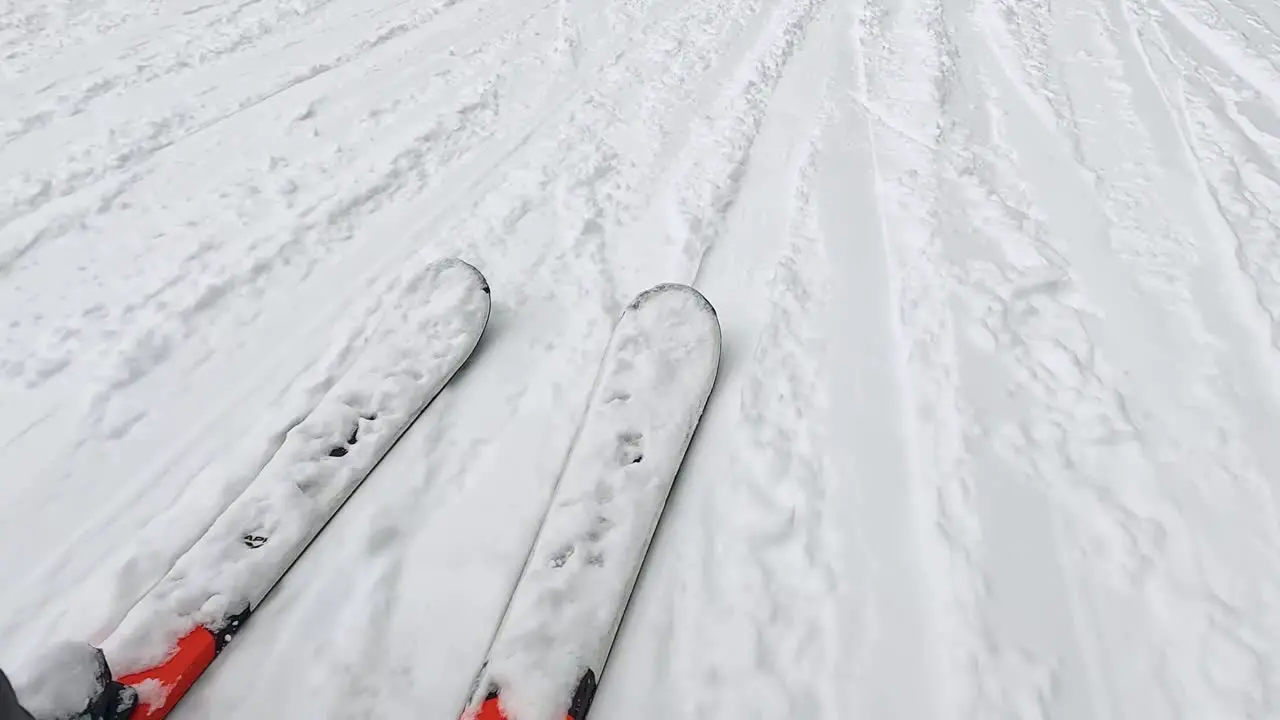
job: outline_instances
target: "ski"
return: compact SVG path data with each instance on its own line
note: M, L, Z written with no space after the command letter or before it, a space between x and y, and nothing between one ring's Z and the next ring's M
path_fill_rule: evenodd
M466 720L584 720L669 493L715 383L720 353L720 328L715 310L699 292L685 285L663 283L642 293L623 311L607 346L584 418L526 562L461 715Z
M491 303L488 282L475 267L453 258L433 262L407 281L402 298L385 313L360 355L300 423L288 432L281 446L240 496L220 514L208 530L130 611L103 645L115 675L98 685L107 696L94 698L71 716L96 720L156 720L166 716L226 645L330 519L469 358L487 325Z

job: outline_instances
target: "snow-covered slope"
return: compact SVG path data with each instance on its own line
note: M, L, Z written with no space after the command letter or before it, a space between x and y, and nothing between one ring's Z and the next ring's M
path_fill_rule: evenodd
M236 2L9 0L0 6L0 580L0 667L16 674L37 649L59 638L102 641L227 502L294 419L353 363L368 322L402 270L454 254L479 267L494 288L490 326L470 362L377 468L178 709L178 718L454 717L461 707L554 486L618 311L639 290L662 281L693 283L717 307L724 337L719 379L660 526L591 714L600 718L1259 718L1280 716L1280 337L1280 12L1271 0L485 0Z

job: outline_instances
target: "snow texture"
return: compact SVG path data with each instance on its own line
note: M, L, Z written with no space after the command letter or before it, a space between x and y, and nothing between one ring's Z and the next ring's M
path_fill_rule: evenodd
M713 386L719 362L721 335L715 311L702 295L688 286L665 284L643 292L624 310L608 346L581 426L523 572L496 634L469 710L476 710L492 688L499 690L501 707L510 720L551 720L564 717L579 680L588 669L599 677L669 492Z
M692 284L716 306L725 341L716 385L648 553L591 712L596 719L1262 720L1280 717L1280 10L1274 0L245 0L6 0L0 12L0 666L16 677L57 639L102 643L247 486L354 360L410 272L439 257L466 258L495 288L492 323L475 355L326 527L174 713L174 718L454 718L465 703L556 486L619 312L639 291L665 281Z
M85 711L89 700L96 697L102 692L109 677L99 649L83 643L71 642L53 643L38 653L21 670L22 674L13 678L14 689L21 705L35 718L70 718Z
M173 688L154 678L149 678L133 686L137 693L139 706L162 707Z
M197 625L219 630L231 616L256 606L376 464L468 358L484 332L490 309L490 292L484 277L473 267L456 259L434 262L408 281L398 302L383 313L378 326L350 368L296 427L288 432L280 448L245 490L128 614L104 645L110 666L118 676L151 667L165 660L180 637Z

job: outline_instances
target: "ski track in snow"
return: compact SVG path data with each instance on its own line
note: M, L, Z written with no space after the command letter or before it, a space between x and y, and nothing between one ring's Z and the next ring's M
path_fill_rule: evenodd
M403 271L454 254L480 268L493 287L490 324L471 360L369 477L185 700L174 717L453 717L461 709L563 466L615 319L636 292L661 281L694 283L717 309L724 334L719 379L659 527L601 684L592 717L1268 718L1280 714L1280 450L1271 437L1280 420L1280 13L1268 0L617 0L237 3L9 0L0 14L0 419L0 662L8 671L54 638L103 641L232 501L358 354Z

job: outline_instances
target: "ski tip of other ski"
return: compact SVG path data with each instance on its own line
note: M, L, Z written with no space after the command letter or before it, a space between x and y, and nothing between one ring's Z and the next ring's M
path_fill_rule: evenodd
M490 293L490 286L487 279L481 271L472 264L457 257L446 257L435 260L430 264L440 269L457 267L466 270L475 276L484 293Z
M665 282L653 286L637 295L626 308L634 309L657 297L672 294L682 294L687 296L715 317L717 313L711 302L697 289L687 284L670 282Z

